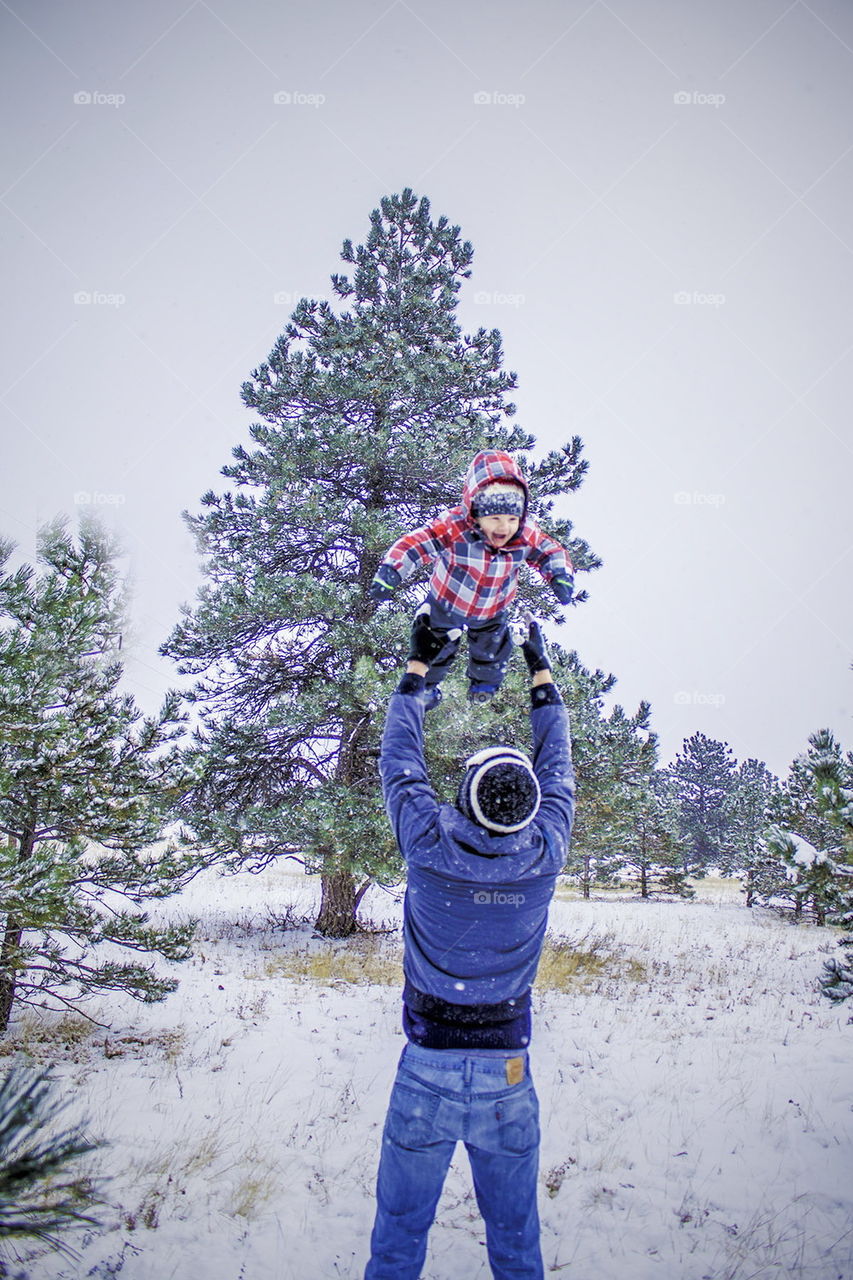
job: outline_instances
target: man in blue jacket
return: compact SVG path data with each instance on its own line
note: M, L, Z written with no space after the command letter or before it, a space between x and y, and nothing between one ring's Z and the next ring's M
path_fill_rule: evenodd
M529 1069L530 993L543 943L550 900L567 855L574 812L574 784L567 713L554 681L538 624L532 623L523 650L531 675L532 760L512 748L496 747L477 753L467 763L456 806L439 805L427 777L423 751L426 674L435 655L432 633L416 624L408 670L390 700L380 762L386 808L408 870L404 912L404 1028L408 1041L401 1056L385 1123L377 1185L377 1210L365 1280L418 1280L425 1259L428 1233L457 1140L466 1143L479 1208L485 1221L489 1260L495 1280L543 1280L536 1197L539 1147L538 1104Z

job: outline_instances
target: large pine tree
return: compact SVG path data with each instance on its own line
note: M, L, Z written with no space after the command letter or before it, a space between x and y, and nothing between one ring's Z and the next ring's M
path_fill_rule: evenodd
M757 895L762 893L774 880L773 859L769 860L764 838L771 819L771 806L779 786L778 780L767 768L763 762L750 758L738 764L733 788L729 795L726 814L728 830L727 851L723 860L723 869L726 873L739 875L743 879L747 907L753 907Z
M679 801L672 778L666 770L653 770L626 798L626 816L630 825L624 849L624 864L636 874L641 897L650 898L656 882L659 889L692 897L693 891L686 886L682 865Z
M574 654L568 654L555 647L554 672L559 684L569 684L568 700L571 713L573 759L577 781L577 806L567 871L578 880L583 896L589 899L593 882L606 883L614 878L625 863L625 851L632 842L631 808L634 797L654 768L657 755L657 737L649 730L651 711L648 702L641 702L635 713L629 715L619 704L606 712L604 699L616 683L615 675L585 669Z
M512 423L515 374L504 371L500 332L494 329L463 336L455 315L461 284L470 274L473 248L445 218L431 219L429 202L407 190L382 200L362 246L345 241L341 255L349 273L331 276L337 308L327 301L301 300L270 355L243 386L243 402L261 418L250 427L252 449L239 446L223 472L234 491L204 495L202 513L188 518L206 565L207 583L163 649L199 679L194 694L202 724L195 745L204 773L185 812L198 843L219 851L232 869L261 867L278 855L298 856L322 876L323 892L316 928L327 935L352 933L359 897L370 880L395 874L396 856L378 791L376 761L384 705L405 654L409 618L423 592L423 580L402 588L391 606L376 612L365 594L381 556L395 538L457 501L464 471L475 451L488 445L521 453L533 495L532 509L584 570L599 563L583 542L571 537L571 524L550 516L554 497L577 488L586 470L578 437L536 463L525 457L535 438ZM526 584L540 615L555 615L553 598Z
M772 897L788 898L793 902L795 919L808 907L819 924L832 923L853 926L853 868L850 864L853 848L853 756L845 754L831 733L824 729L810 737L808 750L794 760L784 786L775 798L771 810L776 820L767 832L766 848L781 870L785 879L770 888Z
M2 572L14 548L0 544L0 836L0 910L4 919L0 956L0 1034L6 1029L14 1000L74 1006L97 990L119 989L145 1001L160 1000L177 985L175 979L158 977L138 956L149 951L180 960L188 955L191 927L151 927L141 903L173 894L196 868L196 859L159 844L171 807L190 779L173 742L184 730L178 695L170 693L158 715L145 719L118 686L123 671L117 655L123 620L123 592L116 568L116 549L97 523L84 521L76 541L61 521L43 528L38 539L39 570L25 564L15 573Z
M734 788L736 763L729 745L698 732L684 741L682 750L669 770L679 795L681 812L681 832L685 854L684 870L688 873L704 875L712 866L726 865L729 855L729 801Z

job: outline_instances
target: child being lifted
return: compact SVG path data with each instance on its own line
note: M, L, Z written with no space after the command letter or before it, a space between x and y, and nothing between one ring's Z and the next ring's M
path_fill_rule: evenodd
M523 561L539 571L562 605L571 603L574 570L563 547L546 534L528 513L529 487L516 461L508 453L490 449L476 454L466 473L461 504L443 513L433 523L404 534L385 554L368 592L377 603L389 600L395 590L419 565L434 562L427 597L415 614L410 660L423 652L424 629L431 634L433 657L426 676L428 709L441 701L440 683L446 675L465 629L468 633L469 699L482 702L493 696L504 679L512 648L508 611L516 595L519 568Z

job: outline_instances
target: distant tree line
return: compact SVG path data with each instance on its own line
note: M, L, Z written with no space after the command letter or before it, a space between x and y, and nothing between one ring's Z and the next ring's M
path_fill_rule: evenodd
M768 905L790 913L794 920L809 918L819 924L847 922L853 888L853 855L850 844L850 816L853 811L853 754L845 753L827 729L813 735L805 752L795 758L784 781L777 778L756 758L737 763L729 745L698 733L686 739L672 766L653 769L639 778L625 769L612 778L608 798L594 787L595 819L579 822L571 869L581 884L607 884L633 874L642 895L679 885L679 877L704 877L711 872L743 881L746 905ZM580 754L583 771L584 739Z

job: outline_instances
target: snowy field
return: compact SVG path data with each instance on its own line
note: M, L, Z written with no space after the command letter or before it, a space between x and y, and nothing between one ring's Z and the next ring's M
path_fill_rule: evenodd
M546 967L552 985L536 993L532 1063L542 1108L541 1210L546 1273L578 1280L851 1280L853 1276L853 1030L850 1006L835 1008L813 986L837 935L745 908L731 885L701 885L695 902L580 901L564 890L552 908L551 933L571 945L552 951ZM5 1044L6 1061L49 1061L74 1107L110 1145L98 1162L110 1176L102 1233L73 1237L79 1257L30 1253L9 1269L39 1280L121 1276L123 1280L317 1280L362 1276L372 1219L372 1195L384 1109L403 1040L399 1017L399 901L373 888L360 913L391 931L349 943L328 943L292 921L312 910L319 887L290 864L257 877L201 878L161 911L200 919L195 957L173 968L182 985L164 1004L147 1007L117 998L89 1011L111 1025L104 1031L70 1015L19 1012ZM476 1280L490 1275L464 1150L460 1145L440 1204L423 1280Z

